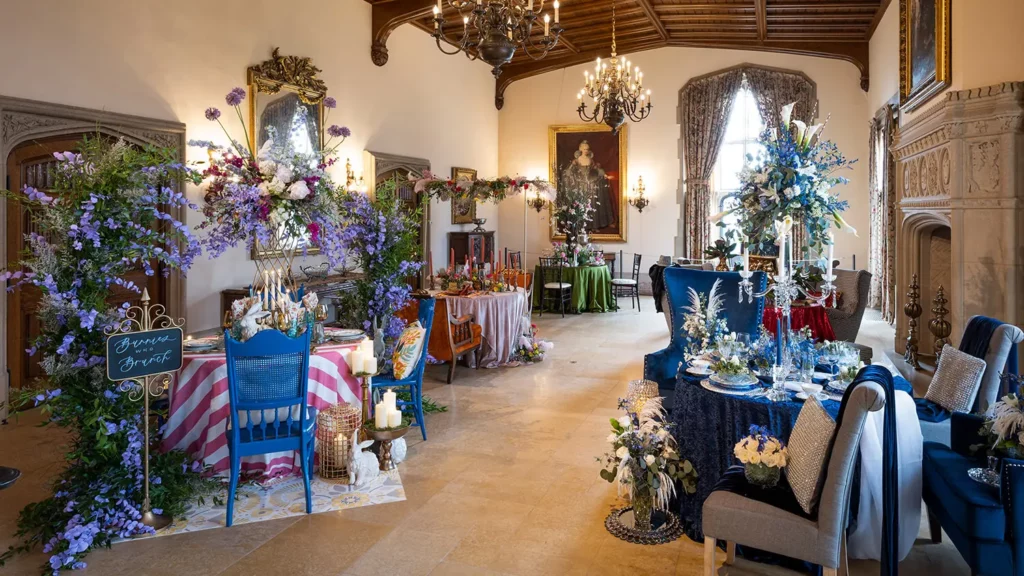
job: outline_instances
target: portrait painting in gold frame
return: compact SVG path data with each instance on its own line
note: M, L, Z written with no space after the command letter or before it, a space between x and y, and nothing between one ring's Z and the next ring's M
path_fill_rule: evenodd
M951 0L900 0L900 106L905 112L918 108L951 86Z
M622 126L616 136L608 126L592 124L578 125L555 125L549 127L549 179L557 189L556 198L548 211L566 200L571 191L590 196L595 208L589 230L590 240L594 242L625 242L627 237L627 142L628 126ZM553 226L550 233L552 240L564 240L564 235L559 235Z

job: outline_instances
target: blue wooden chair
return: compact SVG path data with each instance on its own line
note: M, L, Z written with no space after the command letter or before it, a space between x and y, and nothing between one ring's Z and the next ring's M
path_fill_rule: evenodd
M665 406L671 409L679 366L684 360L686 345L686 336L683 330L683 308L689 305L690 300L687 288L691 287L700 294L708 295L717 279L722 279L719 290L724 299L723 315L730 331L751 334L755 339L759 331L764 308L764 298L754 298L752 303L748 303L745 296L741 303L738 298L738 286L741 279L739 272L720 272L688 269L681 267L669 267L664 270L664 282L670 308L664 312L671 315L671 339L667 348L646 355L644 362L644 378L658 383L661 394L665 399ZM756 271L751 278L754 292L763 292L767 284L767 276L764 272Z
M419 299L418 319L425 331L423 348L415 369L409 377L397 381L392 377L372 378L372 391L374 398L378 397L382 390L391 389L395 391L409 390L412 401L398 401L397 405L401 411L408 407L414 412L415 422L420 428L423 439L427 440L422 402L422 387L427 355L427 351L433 320L436 302L434 298Z
M240 473L241 458L253 455L295 450L302 454L302 470L306 499L306 513L312 510L311 482L317 409L307 405L310 346L310 329L298 338L290 338L277 330L263 330L245 342L235 341L226 330L224 336L226 350L230 405L230 428L227 432L230 464L230 479L226 526L232 525L235 494ZM245 411L246 423L240 423L240 414Z
M951 446L936 442L925 442L923 449L923 498L928 510L931 539L939 543L943 529L971 569L973 575L1024 575L1024 492L1024 460L1006 458L1001 461L1000 487L984 485L969 478L968 469L987 465L982 457L975 456L970 449L972 445L985 444L986 440L977 434L984 420L982 416L954 412L951 416Z

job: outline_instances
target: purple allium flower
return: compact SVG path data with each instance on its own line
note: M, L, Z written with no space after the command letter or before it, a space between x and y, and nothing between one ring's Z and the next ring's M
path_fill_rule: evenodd
M329 96L323 99L323 104L325 108L332 109L336 108L337 103L335 98Z
M210 121L214 121L218 120L221 114L220 110L214 107L210 107L205 111L205 115L206 119Z
M328 134L332 137L341 137L346 138L351 135L351 130L347 127L335 125L331 125L327 130Z
M246 95L245 90L239 87L236 87L227 94L225 98L226 103L230 106L238 106L244 99Z

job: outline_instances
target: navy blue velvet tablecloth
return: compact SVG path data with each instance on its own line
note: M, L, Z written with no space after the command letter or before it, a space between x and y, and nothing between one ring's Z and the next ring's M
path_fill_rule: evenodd
M803 401L773 402L764 397L733 396L706 390L699 385L702 378L682 372L677 376L674 403L670 418L676 425L674 433L678 442L681 456L693 464L698 474L696 494L679 493L677 509L686 527L686 535L697 542L703 542L701 519L703 502L730 466L739 464L733 455L733 448L738 441L747 435L752 424L767 426L782 442L787 442L802 406ZM839 414L840 401L826 400L821 404L834 419ZM894 388L911 393L911 383L898 376L894 378Z

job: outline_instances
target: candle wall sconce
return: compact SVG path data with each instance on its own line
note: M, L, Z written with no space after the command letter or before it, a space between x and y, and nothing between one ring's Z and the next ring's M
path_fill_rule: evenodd
M363 193L366 193L367 187L361 173L357 176L352 167L350 159L346 158L346 188L352 190Z
M533 197L528 200L528 205L533 208L539 213L546 207L547 203L546 199L541 196L539 189L535 189L535 193Z
M637 185L633 189L630 194L628 200L629 204L637 209L641 213L650 203L649 199L644 195L645 191L645 187L641 175L638 179Z

